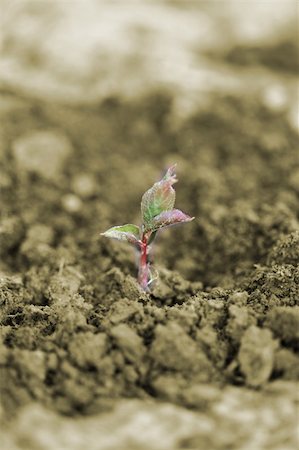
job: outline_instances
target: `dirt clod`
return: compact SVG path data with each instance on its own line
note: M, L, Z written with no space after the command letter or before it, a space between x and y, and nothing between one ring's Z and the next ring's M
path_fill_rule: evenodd
M292 346L298 349L299 347L299 306L292 307L277 307L272 309L269 313L267 319L267 323L269 327L277 337L279 337L283 342Z
M253 387L258 387L267 382L272 372L274 363L274 352L278 345L277 341L274 340L270 331L266 329L261 329L252 325L245 332L241 340L241 344L238 356L241 371L245 377L247 385Z
M138 363L141 359L145 352L145 348L142 342L142 339L137 335L135 331L131 329L128 325L124 324L120 324L113 327L110 332L112 337L117 345L122 351L124 355L127 360L133 363Z
M155 365L164 369L173 370L184 373L191 376L196 374L201 380L208 379L212 376L213 372L212 366L205 354L197 343L192 340L177 323L169 321L166 325L158 325L155 331L155 337L150 351L150 355Z
M69 141L65 135L59 131L33 131L18 138L13 145L13 153L17 166L21 172L38 174L46 180L56 180L60 175L66 160L72 153L72 147Z
M3 257L6 252L19 245L24 235L24 226L21 220L17 217L11 217L7 217L3 219L0 223L0 252Z

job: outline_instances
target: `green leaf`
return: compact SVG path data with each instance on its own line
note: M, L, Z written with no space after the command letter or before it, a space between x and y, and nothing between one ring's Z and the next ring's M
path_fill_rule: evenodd
M132 244L136 244L139 242L140 236L140 232L139 227L133 224L128 224L120 226L115 226L100 234L106 237L122 241L126 241Z
M158 229L181 223L186 223L192 221L194 218L182 212L182 211L178 209L174 209L170 211L165 211L160 214L153 219L152 222L152 229L154 230L158 230Z
M153 218L163 212L172 210L175 202L175 192L172 186L177 180L175 172L175 165L169 168L164 177L160 181L156 183L143 195L141 203L141 211L142 215L143 223L145 230L150 230Z

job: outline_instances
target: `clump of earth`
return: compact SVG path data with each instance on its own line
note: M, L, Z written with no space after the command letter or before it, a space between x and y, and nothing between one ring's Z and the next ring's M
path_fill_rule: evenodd
M112 97L89 107L71 107L36 100L6 91L1 93L1 161L0 182L2 193L0 232L1 269L0 346L1 414L5 449L161 449L185 448L212 449L292 449L296 447L296 386L299 376L299 202L298 136L283 111L273 111L262 103L258 97L217 96L178 124L173 119L172 96L159 91L130 101ZM196 218L191 224L161 232L152 258L160 278L150 293L142 292L136 281L135 254L129 246L101 238L99 233L116 224L140 222L140 197L172 162L178 163L177 206ZM155 438L150 430L158 430Z

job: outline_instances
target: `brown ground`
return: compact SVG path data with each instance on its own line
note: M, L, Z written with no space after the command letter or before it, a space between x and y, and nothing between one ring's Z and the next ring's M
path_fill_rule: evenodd
M71 107L22 97L14 92L2 91L1 96L1 163L2 215L0 232L1 268L1 338L0 349L2 414L5 450L142 449L196 448L201 449L296 449L296 381L299 377L299 267L299 234L298 217L299 175L298 136L291 126L284 110L272 111L256 96L213 96L210 102L182 122L174 121L171 96L159 91L131 101L110 98L92 106ZM178 162L177 206L197 218L190 224L164 231L157 241L154 258L161 279L151 294L141 293L135 280L136 270L133 252L129 246L99 237L99 233L114 225L139 222L140 197L172 162Z

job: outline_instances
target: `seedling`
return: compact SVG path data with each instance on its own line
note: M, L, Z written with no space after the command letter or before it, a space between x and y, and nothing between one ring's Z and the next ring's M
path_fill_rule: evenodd
M115 226L100 234L107 237L122 241L126 241L135 246L140 254L139 258L138 281L141 287L147 292L151 284L156 278L149 262L149 255L152 244L159 230L173 225L192 221L194 218L184 213L178 209L173 209L175 201L175 191L172 186L178 181L175 173L176 165L172 165L167 171L165 175L160 181L155 183L150 189L146 191L142 197L141 203L142 225L139 227L133 224L128 224L120 226Z

